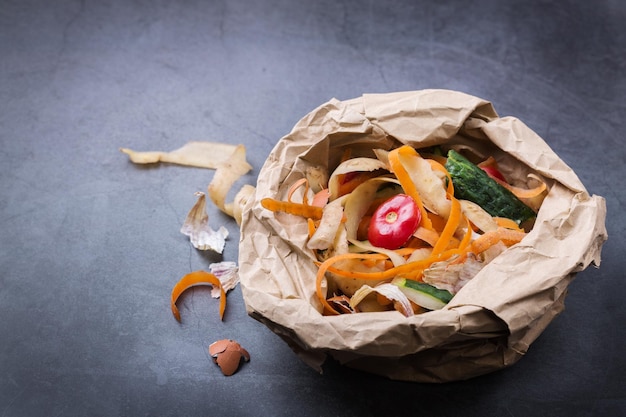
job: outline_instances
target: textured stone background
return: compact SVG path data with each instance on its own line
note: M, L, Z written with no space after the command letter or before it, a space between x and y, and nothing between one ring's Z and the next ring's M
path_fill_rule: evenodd
M0 1L0 341L0 416L226 415L343 416L391 415L466 416L626 416L624 340L624 239L626 94L626 5L618 1L365 1L345 0L294 2L285 0L225 1ZM245 144L254 170L242 180L252 184L268 153L302 116L330 98L347 99L369 93L448 87L490 100L500 115L515 115L537 132L577 173L590 192L607 198L609 242L604 246L602 268L582 271L570 287L565 309L515 367L469 381L442 385L401 384L329 364L321 376L309 368L275 335L247 316L239 288L230 293L224 323L217 319L217 302L199 288L186 296L180 326L169 312L169 293L174 282L184 274L220 260L237 260L237 225L211 206L211 225L225 223L231 234L223 258L195 251L178 231L199 190L204 190L213 172L170 165L143 167L132 165L117 149L171 150L192 139ZM252 358L234 377L224 378L207 355L207 345L220 338L234 338L250 351Z

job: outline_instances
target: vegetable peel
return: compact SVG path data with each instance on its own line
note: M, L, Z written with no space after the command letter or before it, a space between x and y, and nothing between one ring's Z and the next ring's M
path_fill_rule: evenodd
M192 141L187 143L180 148L169 152L161 151L137 151L127 148L120 148L120 151L128 155L131 162L138 164L150 164L162 162L202 168L215 169L222 163L227 160L236 149L235 145L214 142L198 141Z
M521 241L527 233L513 219L494 216L477 203L455 197L456 181L447 167L449 158L441 156L435 158L422 156L412 146L404 145L389 151L374 152L378 159L361 157L349 159L349 152L330 176L328 187L321 183L319 188L330 195L322 195L320 205L309 204L311 192L307 177L294 182L285 201L265 198L260 201L263 207L274 212L280 211L305 218L308 226L308 246L317 256L316 297L322 307L322 313L327 315L389 310L391 304L405 315L420 314L425 309L440 308L449 301L441 300L427 305L419 304L427 295L419 294L413 298L400 288L405 297L381 293L397 277L410 281L410 286L427 293L436 287L423 284L426 277L432 281L441 277L445 285L455 293L485 265L488 258ZM380 227L374 220L392 228L390 242L380 240L376 235ZM524 195L539 198L545 190L541 184ZM292 198L304 186L303 202L295 202ZM477 168L487 180L487 174ZM328 294L331 289L337 293Z
M275 212L279 211L294 215L320 220L323 214L323 208L294 202L276 200L271 198L263 198L261 201L261 205L268 210Z
M234 210L234 202L227 203L226 198L228 193L236 181L251 170L252 166L246 161L246 150L245 146L240 144L236 146L234 150L227 160L223 161L217 165L216 171L208 187L208 192L209 196L215 205L222 211L230 216L233 216Z
M214 287L211 291L211 296L218 299L221 295L221 289L223 289L225 293L235 288L239 282L238 266L235 262L229 261L222 261L224 262L212 263L209 266L209 272L216 276L219 279L221 288Z
M211 273L201 270L197 270L182 277L174 286L171 292L171 311L178 322L181 322L180 312L179 311L176 304L180 296L187 290L195 286L207 285L220 289L220 304L219 308L220 320L223 320L226 304L226 293L224 290L218 277Z
M392 301L395 309L400 312L406 317L410 317L414 314L409 300L406 296L397 286L387 283L383 283L373 287L368 285L364 285L350 298L350 305L353 309L369 295L375 293L379 294L391 301Z
M204 193L196 191L195 195L199 197L196 202L188 214L180 230L181 233L189 237L192 244L196 249L203 250L211 250L221 254L223 251L228 233L227 229L223 225L216 231L209 226L209 218L206 209L206 197Z
M384 163L376 159L360 157L358 158L348 159L341 163L333 172L328 181L328 187L330 195L330 199L332 200L338 197L343 193L350 192L363 181L372 177L375 171L388 168ZM345 174L357 172L365 174L357 181L349 187L341 187L341 179Z

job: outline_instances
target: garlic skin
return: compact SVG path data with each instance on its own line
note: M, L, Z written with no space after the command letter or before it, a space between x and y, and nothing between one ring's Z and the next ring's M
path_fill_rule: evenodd
M206 197L204 193L200 192L195 192L198 199L188 214L184 223L180 230L180 232L189 237L192 244L197 250L211 250L221 254L223 251L228 233L227 229L223 225L216 231L209 226L208 219L208 215L206 211Z
M209 264L209 271L217 277L221 283L221 286L225 292L227 292L235 288L239 281L238 267L236 263L231 261L223 261L221 262ZM213 288L210 295L214 298L220 298L220 292L219 288Z
M456 256L448 260L434 263L423 272L423 281L440 289L444 289L453 294L458 293L464 285L468 282L485 266L508 248L503 242L499 242L480 254L469 253L465 261L461 263L455 263Z

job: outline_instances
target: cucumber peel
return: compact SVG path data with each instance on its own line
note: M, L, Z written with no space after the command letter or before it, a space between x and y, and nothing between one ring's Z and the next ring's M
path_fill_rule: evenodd
M454 188L454 194L456 198L471 201L479 205L492 216L509 218L515 221L518 225L535 217L535 212L521 201L510 191L495 181L479 167L472 163L456 151L450 149L445 166L451 177Z
M437 310L442 308L451 300L453 296L449 291L440 289L428 284L400 277L397 277L392 280L392 284L397 286L406 296L411 301L420 306L430 310Z

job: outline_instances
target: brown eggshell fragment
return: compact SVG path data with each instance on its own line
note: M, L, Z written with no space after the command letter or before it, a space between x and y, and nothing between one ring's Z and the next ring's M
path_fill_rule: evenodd
M211 356L215 358L219 354L225 351L229 345L232 341L228 339L222 339L224 340L220 340L213 343L209 346L209 352Z
M250 355L240 344L233 340L228 339L224 339L212 343L209 347L209 354L213 357L214 361L220 368L225 376L229 376L235 373L239 367L242 357L246 362L250 360Z

